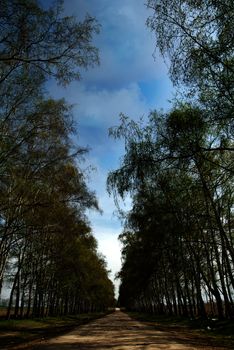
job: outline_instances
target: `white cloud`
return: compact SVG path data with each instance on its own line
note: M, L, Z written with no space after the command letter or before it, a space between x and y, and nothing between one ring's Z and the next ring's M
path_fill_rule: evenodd
M91 164L96 165L96 170L90 174L90 187L95 189L100 207L103 211L102 216L99 212L90 211L88 214L89 220L90 218L93 233L98 242L98 249L106 258L109 270L111 270L110 277L115 285L116 297L118 296L119 280L115 280L116 273L120 271L121 263L120 242L117 240L122 231L122 227L120 221L114 213L116 209L113 198L109 196L106 190L106 179L107 173L106 169L102 168L98 160L91 157L89 160ZM120 203L122 210L128 211L131 207L131 201L129 197L127 197L124 203Z
M121 260L120 243L118 239L119 233L120 235L119 229L114 230L109 228L95 226L94 235L99 238L98 239L98 249L106 258L106 259L108 266L108 270L111 270L110 275L110 277L113 282L115 286L115 292L117 298L118 294L119 280L115 280L116 273L120 272L121 264Z
M79 18L84 16L86 12L95 17L96 17L101 26L100 34L94 40L94 45L100 49L100 57L101 65L83 74L87 83L99 86L102 85L114 87L121 87L137 81L145 81L148 79L159 79L165 76L166 68L159 54L156 55L156 60L152 57L155 50L155 41L154 37L146 26L146 19L151 14L144 4L143 0L90 0L86 1L82 0L70 0L65 2L66 13L75 15Z
M148 113L148 107L139 87L135 84L131 84L130 86L116 90L105 90L107 89L90 91L84 90L80 91L78 97L80 102L75 110L78 116L83 122L88 123L89 120L92 124L96 122L101 122L103 127L104 124L110 126L117 123L119 114L123 112L128 115L128 114L132 117L138 118L143 115Z
M137 83L133 83L127 86L117 89L109 89L105 88L101 89L91 88L80 82L75 82L73 83L65 89L57 86L51 82L49 88L55 98L60 98L65 96L66 100L74 106L73 113L79 124L89 126L99 125L100 127L108 129L110 127L118 124L119 118L119 114L122 112L134 119L139 119L140 117L148 115L149 111L149 106L138 84Z
M120 234L122 229L121 228L119 220L116 214L117 210L114 201L113 196L108 194L106 188L106 183L108 172L106 168L101 167L100 163L101 162L94 158L90 157L89 156L88 160L96 169L89 174L89 184L88 182L89 187L95 191L98 199L99 205L103 212L101 216L97 211L92 211L88 214L91 221L94 225L94 229L96 224L104 226L109 229L113 228L118 227L118 234ZM127 212L131 207L131 201L128 196L124 201L120 201L120 205L121 209ZM119 167L117 163L115 168Z
M122 230L121 225L117 217L113 216L113 212L116 210L113 199L106 193L106 179L108 171L119 167L119 158L124 152L123 143L108 138L108 128L118 124L121 111L133 119L138 119L143 116L147 116L150 109L165 107L171 87L166 76L166 68L161 58L157 57L155 62L152 56L155 48L154 37L146 27L145 22L150 13L146 8L143 0L65 0L64 4L67 15L75 15L80 19L84 17L87 12L91 15L96 17L102 27L100 33L95 39L94 43L100 50L101 65L87 71L82 72L83 81L73 83L65 89L57 86L52 82L48 86L51 95L57 98L65 97L68 102L74 105L74 116L78 123L79 138L77 143L83 146L90 145L91 150L86 163L96 167L96 171L90 175L89 187L96 191L98 200L103 211L103 215L93 212L89 216L94 234L98 241L100 250L107 258L108 268L112 270L111 277L113 281L115 273L120 270L120 244L117 238ZM131 201L127 197L125 210L130 209ZM142 83L148 84L148 92Z

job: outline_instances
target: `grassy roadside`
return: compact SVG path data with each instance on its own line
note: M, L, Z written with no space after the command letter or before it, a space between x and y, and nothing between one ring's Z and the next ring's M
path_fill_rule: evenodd
M0 320L0 339L1 349L22 349L28 345L33 342L39 341L53 337L57 335L66 333L76 327L87 323L98 318L105 316L108 312L104 313L96 313L82 314L74 316L54 317L41 318L35 319L13 320L5 321L7 320Z
M196 337L201 337L214 346L220 346L225 347L228 349L234 349L234 321L205 320L197 319L191 319L178 317L168 316L160 316L142 313L132 312L127 312L130 317L134 319L151 325L157 329L157 330L168 331L188 332Z

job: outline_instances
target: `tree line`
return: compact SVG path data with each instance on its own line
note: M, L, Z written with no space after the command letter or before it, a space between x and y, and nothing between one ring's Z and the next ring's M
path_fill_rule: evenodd
M130 195L132 199L132 208L124 217L125 226L120 238L123 245L122 254L123 263L119 276L121 281L120 290L120 303L129 309L153 313L207 318L213 316L221 318L234 318L234 227L233 195L234 105L234 39L232 26L234 15L233 1L188 1L148 0L147 5L152 14L147 21L147 25L155 35L157 47L170 65L169 74L177 90L177 95L169 112L152 111L147 120L135 122L122 114L120 126L110 129L111 137L123 139L125 143L125 154L118 169L110 173L108 179L108 190L114 194L116 199Z
M74 142L77 129L70 107L64 99L56 100L49 97L45 86L49 79L56 79L58 83L65 85L75 79L80 79L80 70L98 64L98 50L92 44L93 35L99 31L99 26L94 18L87 16L83 21L77 22L76 18L63 16L62 1L45 8L36 0L2 0L0 11L0 170L1 175L0 186L0 293L4 283L10 287L10 292L7 317L39 316L73 314L83 312L105 310L113 301L113 283L109 280L105 259L98 253L96 240L92 234L86 213L87 209L100 210L94 193L87 187L86 180L87 173L80 167L87 150Z

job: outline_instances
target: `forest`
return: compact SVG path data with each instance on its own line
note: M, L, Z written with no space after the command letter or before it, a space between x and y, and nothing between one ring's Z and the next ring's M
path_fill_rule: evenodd
M6 318L53 316L105 310L114 302L114 287L109 278L105 260L99 252L86 213L88 209L100 211L95 194L88 188L86 179L87 174L80 165L88 150L76 144L74 135L78 133L71 108L64 99L56 100L51 98L47 90L48 80L53 79L63 86L81 78L81 69L91 67L99 63L98 49L92 45L93 35L99 31L99 25L93 17L87 16L79 23L75 18L63 15L62 1L45 9L38 0L1 0L0 12L0 94L1 98L0 115L0 291L4 288L10 288Z
M169 315L206 318L234 319L234 209L233 205L234 141L234 36L233 28L234 8L233 1L191 0L147 0L147 6L151 12L146 24L155 37L156 49L160 51L169 67L170 78L178 91L168 112L151 110L148 117L137 122L122 114L119 126L111 128L110 134L113 138L123 140L125 145L125 153L118 168L108 174L108 191L114 195L117 204L128 195L132 200L132 207L127 213L123 214L124 228L120 238L123 246L122 253L123 264L118 276L121 280L119 301L121 305L131 310L161 315Z
M110 129L110 137L124 142L125 151L118 168L110 172L107 181L107 190L114 198L125 226L119 237L122 244L122 267L118 275L120 281L119 304L129 310L160 315L228 319L234 319L234 200L233 187L234 161L234 3L229 0L147 0L146 5L150 13L146 25L155 38L155 50L160 52L169 68L169 74L176 91L169 110L150 110L148 117L136 121L121 113L119 125ZM88 174L81 165L89 150L76 144L79 131L70 105L63 99L57 100L49 96L48 85L51 80L63 86L80 79L83 71L99 64L99 53L92 40L101 28L96 19L88 15L80 21L63 13L62 1L58 1L50 7L42 6L38 0L2 0L0 11L0 172L0 291L10 289L6 307L6 318L24 318L78 314L105 310L114 303L114 284L109 278L106 260L100 253L87 216L87 210L101 211L95 193L88 188ZM132 205L128 212L122 213L119 203L130 196Z

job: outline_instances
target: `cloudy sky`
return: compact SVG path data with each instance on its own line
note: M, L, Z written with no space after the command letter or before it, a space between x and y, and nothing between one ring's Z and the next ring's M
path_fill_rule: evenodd
M50 94L57 98L64 97L70 103L74 105L73 113L78 125L79 134L77 144L90 147L90 151L86 161L82 166L86 168L90 165L96 169L89 175L89 187L96 192L103 215L96 213L89 213L89 218L92 226L93 232L99 243L99 250L106 256L108 267L111 271L112 280L115 274L120 268L120 245L118 241L118 236L121 232L121 223L114 214L115 208L113 198L109 197L106 191L106 180L108 172L118 167L120 158L124 151L121 142L116 142L108 137L108 128L118 124L120 112L122 112L135 120L148 115L150 110L163 108L165 110L169 108L169 101L173 95L173 88L167 76L167 68L158 54L153 58L155 47L154 37L145 24L147 17L152 13L144 6L144 0L65 0L65 14L83 18L87 13L95 17L101 26L100 34L94 38L94 43L100 52L100 66L83 73L81 81L73 83L65 89L52 84L49 86ZM129 208L129 203L125 203L125 208Z

